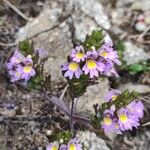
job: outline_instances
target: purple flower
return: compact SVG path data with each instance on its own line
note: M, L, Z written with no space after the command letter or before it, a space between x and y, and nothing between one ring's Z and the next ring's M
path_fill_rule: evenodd
M18 69L21 75L21 78L25 80L26 81L30 79L31 77L35 76L35 71L32 66L33 65L28 65L30 66L19 67Z
M79 78L82 73L82 69L81 71L79 64L76 62L73 61L68 63L63 65L62 67L62 71L66 71L64 74L65 77L69 77L69 79L72 79L75 74L76 79L77 78Z
M144 106L142 102L141 101L137 101L139 102L136 102L135 110L136 110L137 115L139 118L143 118L144 114Z
M89 72L90 78L97 77L99 76L99 71L100 73L103 72L104 68L104 64L100 62L97 62L93 59L87 59L85 64L82 69L85 73L86 74L88 74Z
M119 126L116 120L118 120L114 117L116 117L114 113L115 111L115 107L113 106L111 106L110 110L105 110L103 119L102 124L102 128L103 128L105 133L111 132L115 132L119 134L121 134L121 132L119 128Z
M78 140L75 138L73 139L71 139L66 146L65 144L61 145L59 150L82 150L82 144L80 144Z
M18 49L16 49L12 57L11 57L6 65L7 67L7 69L12 69L12 68L17 66L17 65L23 61L24 61L25 57L25 56L18 51Z
M127 107L127 109L132 116L133 114L133 116L138 118L136 119L143 118L144 114L144 106L141 101L132 101Z
M121 91L113 89L112 89L105 95L104 99L107 101L114 101L117 97L120 93L121 95Z
M21 78L21 74L18 68L15 69L17 70L9 70L8 72L11 77L11 80L9 81L13 82L23 79Z
M29 55L23 60L25 61L22 61L23 64L27 66L28 65L33 65L33 62L32 57L33 56Z
M114 129L113 118L109 117L111 116L109 115L108 114L104 116L102 123L102 128L103 128L105 133L111 132L115 130Z
M119 75L116 70L113 64L108 62L103 63L105 64L105 68L103 72L103 75L110 77L110 76L119 77Z
M46 150L58 150L58 144L56 143L50 143L46 148Z
M70 56L71 56L72 60L78 62L86 60L85 59L85 55L83 51L84 51L83 46L76 46L75 49L73 49Z
M34 50L35 52L39 57L39 58L44 59L48 56L48 52L43 49L39 48L38 48Z
M90 78L97 77L98 77L99 73L102 73L104 70L105 65L101 62L100 61L96 61L96 59L98 56L97 52L94 50L90 51L89 50L86 54L86 60L85 64L82 69L86 75L87 74L89 73L90 77Z
M132 130L133 127L138 127L140 125L137 119L133 115L129 114L127 110L123 108L121 108L121 109L117 111L118 119L118 123L121 131L130 130L128 129Z
M113 118L113 126L114 124L113 132L118 134L122 134L122 133L119 126L118 121L118 119L117 118Z
M117 51L114 51L113 47L112 49L112 43L108 42L110 43L105 43L98 51L99 56L100 56L105 60L109 61L111 64L111 61L119 65L122 63L119 61Z

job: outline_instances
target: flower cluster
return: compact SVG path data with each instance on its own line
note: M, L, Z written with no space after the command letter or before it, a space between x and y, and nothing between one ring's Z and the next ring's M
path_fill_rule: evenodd
M70 57L70 61L62 66L62 70L64 74L65 77L69 77L69 79L71 79L75 76L77 78L81 77L80 76L80 75L85 74L85 75L89 74L90 78L98 77L101 73L101 75L112 76L110 75L118 76L117 72L115 71L114 64L120 64L120 62L118 59L117 51L114 50L111 43L110 42L106 43L105 43L102 47L97 50L96 51L95 47L92 47L92 50L86 51L86 53L83 46L76 46L71 52Z
M140 14L137 18L137 20L135 26L136 29L141 32L142 31L146 30L146 29L150 24L150 11L145 11L144 13Z
M104 116L103 119L101 123L102 123L102 128L103 128L105 133L110 132L115 132L119 134L123 133L121 132L127 130L132 130L134 126L136 128L140 125L139 123L139 119L143 117L144 113L144 107L141 101L137 100L133 100L132 102L125 107L123 107L118 110L117 111L114 105L111 106L109 110L107 108L104 112ZM116 100L117 97L121 92L117 90L112 90L110 91L109 91L105 98L107 102L111 102Z
M63 144L59 146L59 144L54 142L55 143L51 143L47 146L46 150L59 150L57 149L62 150L82 150L82 146L76 138L72 139L71 139L66 146L66 144Z
M11 79L11 82L13 82L21 80L28 81L31 77L35 76L35 70L33 68L33 62L31 56L32 55L28 55L26 58L22 53L20 53L18 49L16 49L13 55L9 60L7 64L6 64L9 75Z

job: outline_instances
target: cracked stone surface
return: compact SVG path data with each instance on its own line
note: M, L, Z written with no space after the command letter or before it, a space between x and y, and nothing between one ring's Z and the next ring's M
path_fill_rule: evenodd
M126 47L124 52L123 53L123 57L125 58L123 58L127 64L128 65L135 64L133 63L138 63L139 61L146 60L150 58L150 53L146 53L144 50L144 49L138 47L130 42L125 42L124 45L125 43L125 47Z
M35 35L47 29L49 29L56 25L57 23L59 26L59 19L61 19L60 17L64 16L62 15L67 16L69 14L70 10L67 9L65 2L63 3L59 0L56 2L51 2L47 1L44 6L43 10L37 18L33 19L27 23L24 27L20 28L18 33L17 36L17 40L15 41L21 41L27 38L33 37ZM63 7L64 9L65 7L66 11L63 11Z
M102 99L106 92L107 93L109 90L109 84L108 79L99 79L98 82L98 84L92 85L87 87L86 91L82 96L78 98L76 107L77 113L78 113L89 118L94 112L93 105L97 103L100 105L101 104L104 102Z
M90 32L94 30L93 29L104 27L103 28L109 29L111 25L107 15L102 7L101 3L96 0L91 1L83 0L70 0L70 4L73 8L74 5L74 10L73 17L75 29L75 38L81 40L82 42L85 38L87 34L92 33Z
M82 131L78 132L77 136L83 145L84 145L83 150L109 150L111 149L107 146L105 141L101 138L97 136L94 132L86 131Z
M142 11L149 10L150 8L150 1L148 0L141 0L143 1L139 0L134 0L134 2L131 7L131 9L138 10L144 10Z
M48 32L42 37L40 36L34 39L35 47L41 47L41 45L43 49L48 50L50 58L49 56L48 60L45 62L44 67L44 75L46 76L51 75L51 80L55 82L58 82L63 80L65 78L62 76L61 69L61 65L66 62L66 59L69 54L70 51L73 46L71 40L68 36L66 32L64 32L59 28L57 28L52 31Z

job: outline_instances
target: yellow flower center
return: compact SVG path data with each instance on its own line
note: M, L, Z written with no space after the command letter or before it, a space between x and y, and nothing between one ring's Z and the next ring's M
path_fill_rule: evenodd
M107 57L108 55L108 53L104 51L105 52L100 53L100 56Z
M53 146L51 150L58 150L57 146Z
M69 150L76 150L76 148L75 144L70 144L69 146Z
M126 115L124 114L123 114L119 116L119 120L124 123L126 123L128 119Z
M69 70L74 71L78 70L79 66L76 62L71 62L69 65Z
M112 124L112 120L108 117L104 117L103 122L105 125L109 125Z
M87 62L87 67L90 69L95 69L96 67L96 62L93 60L87 60L86 64Z
M30 73L32 71L32 67L30 66L25 66L23 69L24 72L26 73Z
M21 75L19 74L21 73L17 72L14 74L18 77Z
M79 52L79 53L76 54L76 58L80 59L83 58L84 54Z
M113 95L115 96L112 96L112 101L115 101L117 97L118 96Z

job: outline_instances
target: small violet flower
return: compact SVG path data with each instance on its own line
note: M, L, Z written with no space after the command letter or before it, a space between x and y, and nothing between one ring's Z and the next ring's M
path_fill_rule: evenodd
M14 52L13 56L10 58L8 63L6 64L7 68L8 69L12 69L12 68L17 66L19 64L24 61L25 57L24 55L20 53L18 49L17 48Z
M28 81L31 77L35 76L35 70L31 67L33 66L28 65L30 66L19 67L18 69L21 75L21 78L25 80L26 81Z
M61 145L59 150L82 150L82 144L80 144L78 140L75 138L73 139L71 139L66 146L65 144Z
M46 148L46 150L58 150L58 144L54 142L55 143L50 143Z
M110 42L106 43L98 50L99 57L100 56L105 60L113 64L113 62L119 65L122 63L119 61L117 51L114 51L113 47L112 49L112 43Z
M113 119L110 114L105 114L105 115L102 122L102 128L103 128L105 133L112 132L114 129Z
M141 101L137 101L136 103L136 101L132 101L127 107L127 109L129 112L131 114L135 117L139 118L143 118L144 114L144 106Z
M83 46L76 46L71 52L70 58L71 56L72 60L78 62L86 60L85 59L84 49Z
M133 118L131 114L128 114L127 110L123 108L122 108L117 112L118 118L118 123L121 131L130 130L128 129L132 130L133 127L136 127L140 125L138 121Z
M49 53L45 50L40 48L38 48L33 51L35 51L35 55L36 53L40 59L44 59L47 58L48 54Z
M89 73L90 77L90 78L97 77L98 77L100 72L101 74L104 70L104 66L105 67L103 63L99 61L96 61L97 56L98 56L96 51L94 50L89 52L88 51L86 58L86 62L82 69L86 75L87 74Z
M82 73L82 69L81 71L79 64L77 62L73 61L71 62L70 62L66 64L62 65L62 70L67 72L64 73L65 78L66 77L69 77L69 79L72 79L75 74L76 79L77 78L79 78Z
M104 99L109 102L110 101L114 101L117 97L120 93L121 95L121 91L113 89L111 90L105 95Z

